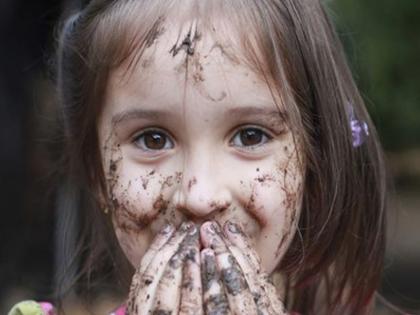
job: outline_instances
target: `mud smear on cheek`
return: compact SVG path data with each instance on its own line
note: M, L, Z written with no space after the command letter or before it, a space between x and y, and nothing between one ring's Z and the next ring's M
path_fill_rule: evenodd
M155 170L153 170L145 176L141 176L140 178L142 185L143 189L146 190L147 190L148 185L151 178L155 173Z
M108 192L110 200L110 206L119 229L127 233L137 233L145 228L154 218L154 217L149 214L136 213L136 212L129 209L135 209L135 206L130 203L130 194L131 182L130 180L125 188L121 182L120 174L123 160L122 150L120 144L114 144L109 148L109 143L112 138L112 134L107 141L107 145L103 148L109 150L109 168L106 176L107 180ZM148 175L153 175L152 172Z
M161 185L159 194L155 201L153 203L153 208L155 213L158 214L162 215L166 215L168 208L169 204L168 200L164 199L164 195L163 193L166 188L171 188L174 184L178 184L181 183L182 177L182 172L176 172L175 175L170 175L162 178L159 182L160 186Z
M276 179L270 174L263 174L258 176L257 177L253 179L262 186L269 186L269 183L272 182L272 183L276 181Z
M245 210L250 214L255 221L256 222L258 222L260 226L264 226L268 223L261 219L263 218L257 214L264 208L260 207L257 207L256 203L256 199L258 196L254 184L252 187L251 196L250 196L248 201L245 206ZM246 230L247 226L247 223L244 223L244 227Z
M153 204L153 208L155 211L155 213L158 213L162 215L165 215L168 208L169 201L168 201L163 198L163 194L161 193Z
M188 185L188 191L190 192L192 187L197 183L197 181L196 177L193 177L193 179L189 180Z
M282 232L282 236L276 251L276 256L279 256L287 242L290 241L291 235L297 223L298 210L297 208L298 200L301 194L302 182L301 175L297 165L296 149L292 149L288 146L284 146L284 151L288 156L286 163L284 165L280 165L279 170L283 175L282 190L284 194L285 198L283 202L283 207L285 215L285 223Z

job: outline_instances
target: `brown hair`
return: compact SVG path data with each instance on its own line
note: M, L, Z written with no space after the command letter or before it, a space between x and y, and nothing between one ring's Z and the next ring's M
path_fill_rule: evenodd
M211 27L213 18L226 24L236 32L238 47L253 70L264 77L274 92L279 94L292 112L297 111L294 132L302 139L306 164L302 211L298 231L279 268L287 275L286 306L303 314L367 314L382 271L385 243L386 182L381 148L375 131L347 64L341 44L319 0L220 0L214 1L193 1L189 11L192 17L202 19L203 31L218 31ZM108 76L110 71L129 59L133 65L140 60L144 50L157 38L164 28L165 20L183 1L133 0L114 1L94 0L84 9L68 18L62 29L58 54L58 88L65 134L65 152L62 167L71 187L78 187L68 200L83 200L73 206L83 222L77 250L87 255L79 274L91 273L98 261L111 261L117 269L126 270L126 280L133 271L126 260L118 262L117 258L123 256L111 231L111 226L99 209L98 195L107 195L98 141L97 124ZM349 124L349 106L353 108L355 117L367 123L370 135L361 147L352 147L352 136ZM123 281L120 286L127 289L128 283ZM201 4L203 11L197 9Z

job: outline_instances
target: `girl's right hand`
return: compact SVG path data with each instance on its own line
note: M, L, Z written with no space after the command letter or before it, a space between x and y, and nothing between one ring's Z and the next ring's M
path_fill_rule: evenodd
M171 314L185 314L203 315L200 263L200 248L199 233L197 228L192 222L183 222L177 231L172 225L167 225L154 239L149 249L145 254L133 277L130 290L127 311L129 315L156 314L162 315Z

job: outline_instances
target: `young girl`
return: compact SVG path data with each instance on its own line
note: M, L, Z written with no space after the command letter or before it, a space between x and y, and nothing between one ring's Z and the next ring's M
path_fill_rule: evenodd
M344 57L341 45L319 0L171 0L92 0L83 10L70 16L62 29L58 57L58 88L66 142L63 167L68 189L68 202L83 219L78 249L84 253L84 271L92 272L111 258L114 270L129 273L131 285L126 285L126 301L115 314L309 314L371 314L382 269L385 244L385 176L380 144Z

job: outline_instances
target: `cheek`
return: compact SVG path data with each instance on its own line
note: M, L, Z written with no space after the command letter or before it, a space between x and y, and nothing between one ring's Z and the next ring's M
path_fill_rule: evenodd
M152 234L150 229L146 229L139 233L134 233L120 227L118 222L113 218L113 224L116 236L120 246L124 253L127 258L135 269L140 265L142 257L146 251L152 239Z
M119 157L122 156L116 152L109 159L106 165L108 165L106 174L108 194L108 200L112 215L112 220L116 236L122 249L134 267L138 266L156 231L163 225L164 218L167 214L168 202L164 196L170 187L180 179L180 174L168 176L159 173L154 169L145 167L141 168L136 164Z
M253 210L261 223L262 228L256 243L256 248L261 258L263 266L267 272L272 272L278 264L287 250L294 235L297 229L297 225L300 214L302 198L302 186L303 178L302 173L296 166L298 161L292 158L287 164L283 163L276 175L260 174L252 192L253 206Z

